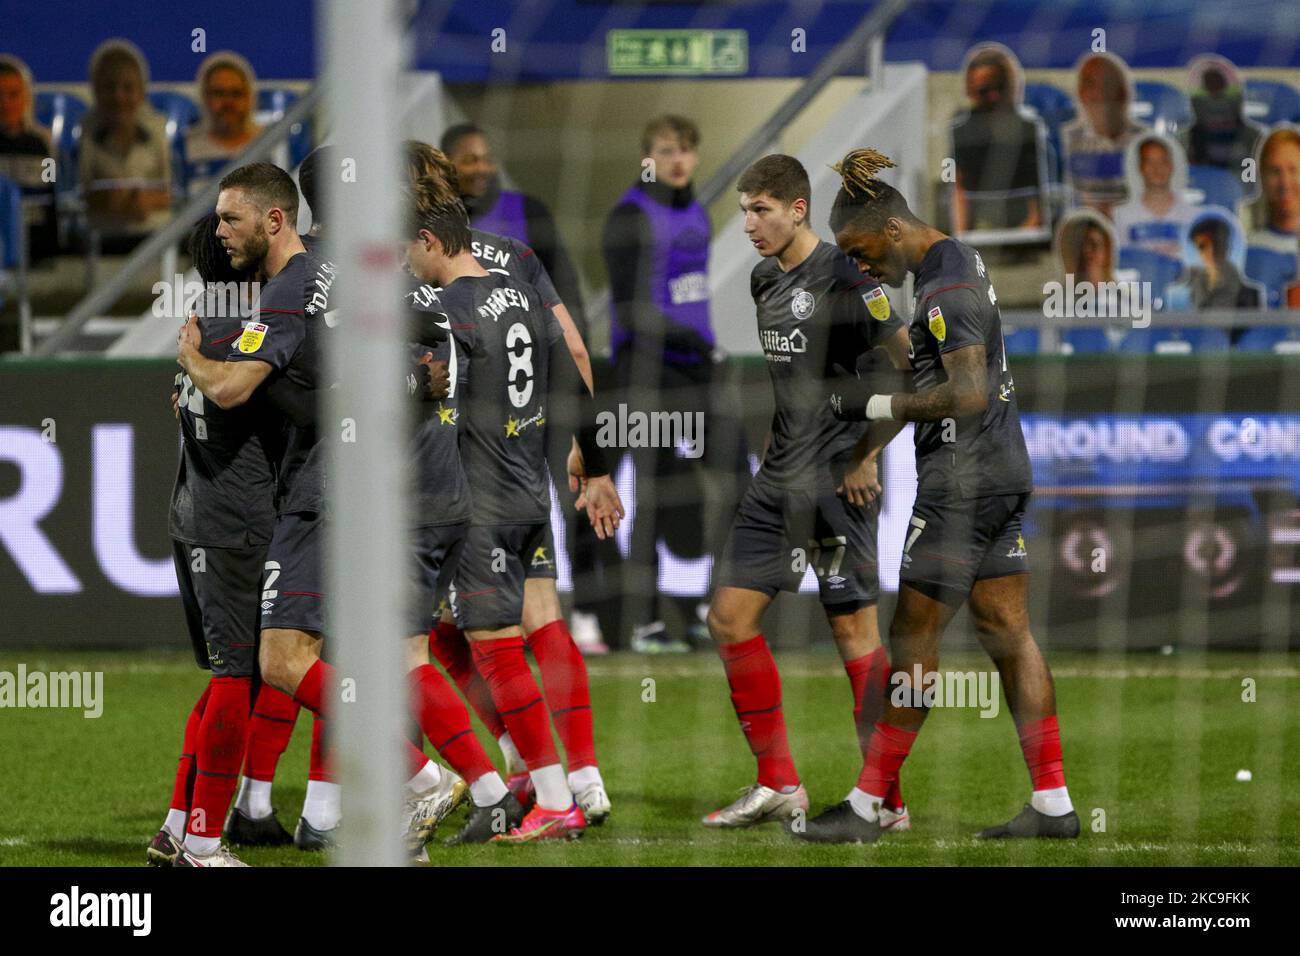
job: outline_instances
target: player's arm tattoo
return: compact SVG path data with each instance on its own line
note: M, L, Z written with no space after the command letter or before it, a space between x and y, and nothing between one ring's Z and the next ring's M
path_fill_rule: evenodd
M246 403L271 371L271 364L258 360L231 362L206 358L194 349L190 348L180 351L178 360L198 390L208 399L222 409L234 408Z
M957 418L981 412L987 407L987 376L985 348L981 343L942 354L942 359L947 381L933 387L912 393L895 393L892 397L891 408L894 419L915 422L939 421L945 418Z

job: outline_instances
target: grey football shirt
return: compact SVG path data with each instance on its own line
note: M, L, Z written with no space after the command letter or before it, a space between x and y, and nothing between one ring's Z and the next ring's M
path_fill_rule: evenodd
M410 289L406 297L409 306L417 312L426 313L448 334L443 340L428 345L412 344L412 354L415 360L427 352L432 352L434 360L448 363L449 394L431 406L423 403L417 406L419 418L411 444L411 454L414 467L413 481L416 492L414 524L418 526L433 526L467 522L471 515L471 497L459 448L460 434L461 396L468 374L468 352L451 333L446 311L435 288L425 283Z
M264 406L260 394L238 408L224 410L207 400L186 375L182 375L179 408L181 442L178 469L169 511L169 533L174 539L196 545L224 548L245 548L269 542L274 522L274 480L273 461L280 451L280 425ZM200 318L201 342L199 352L213 361L227 358L243 335L244 320L238 316L220 317L207 305L201 310L214 316Z
M301 387L318 391L328 386L324 381L322 337L326 327L325 318L336 273L334 264L311 252L294 255L279 273L263 285L255 315L227 360L236 361L260 360L272 365L272 376L283 375ZM318 512L323 509L325 451L316 425L296 426L284 420L285 448L278 468L277 513Z
M915 390L920 391L948 381L941 356L974 345L984 346L987 375L987 407L983 412L954 419L949 429L941 421L915 424L915 441L918 476L918 497L953 496L968 498L1027 493L1033 489L1030 463L1020 423L1014 383L1007 360L996 296L979 252L949 237L932 245L915 274L915 309L909 330Z
M461 277L438 292L442 310L449 318L451 331L468 355L468 371L461 385L460 409L463 413L464 432L461 448L466 475L472 490L473 522L480 525L531 523L549 520L549 473L545 456L545 437L549 350L562 336L562 329L535 286L495 272L483 277Z
M877 282L861 274L854 262L836 246L822 240L802 263L783 273L774 256L763 259L751 273L751 291L756 306L759 337L773 385L775 402L770 441L760 473L783 488L803 484L816 470L851 449L866 430L866 423L836 420L827 399L830 383L838 374L835 367L854 369L858 355L882 344L904 324L891 312L887 298Z

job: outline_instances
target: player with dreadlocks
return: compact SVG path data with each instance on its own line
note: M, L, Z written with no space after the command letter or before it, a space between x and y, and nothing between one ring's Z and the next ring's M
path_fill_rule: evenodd
M820 842L872 842L881 836L880 808L927 715L919 687L911 686L912 674L937 672L940 637L960 606L967 603L980 642L999 670L1033 786L1030 803L1010 822L983 830L981 837L1078 837L1079 823L1065 784L1052 675L1030 631L1027 609L1028 561L1021 524L1033 484L994 292L980 253L916 218L900 192L878 177L895 163L873 149L856 149L834 167L844 181L831 209L830 225L840 248L868 275L897 288L910 272L916 281L910 335L914 391L870 395L866 383L846 378L829 399L837 418L915 424L918 491L904 547L899 598L889 633L893 687L907 693L901 702L888 700L872 735L858 784L845 801L809 822L802 838Z

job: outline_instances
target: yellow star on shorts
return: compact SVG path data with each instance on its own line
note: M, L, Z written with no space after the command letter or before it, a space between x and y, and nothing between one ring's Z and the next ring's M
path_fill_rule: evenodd
M519 422L513 418L509 418L505 426L506 437L519 437L519 429L518 431Z

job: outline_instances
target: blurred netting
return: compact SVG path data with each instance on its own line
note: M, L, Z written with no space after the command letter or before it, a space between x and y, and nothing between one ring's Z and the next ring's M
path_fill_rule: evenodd
M1025 533L1034 570L1030 614L1040 645L1093 654L1070 678L1095 684L1092 696L1070 702L1095 739L1068 739L1088 770L1084 825L1093 806L1120 813L1132 773L1124 748L1136 729L1125 722L1146 670L1175 679L1171 700L1155 710L1178 730L1161 769L1178 799L1160 831L1169 863L1186 862L1215 810L1197 797L1223 766L1205 767L1217 706L1241 696L1240 676L1214 655L1219 648L1258 651L1258 672L1274 671L1294 644L1300 591L1300 321L1300 134L1300 35L1287 3L1202 4L924 2L909 4L883 37L886 63L925 63L924 156L901 156L898 183L922 218L979 248L995 284L1037 489ZM626 275L645 266L611 240L612 213L641 178L645 124L661 114L684 114L699 129L697 188L706 184L867 13L861 4L582 4L529 3L506 15L428 4L417 13L415 63L443 70L450 122L470 122L482 137L463 168L483 178L470 209L501 227L511 221L500 196L531 197L513 221L541 255L571 274L566 298L596 358L598 388L635 408L704 412L706 460L673 451L627 454L618 473L630 516L616 548L596 548L573 521L558 541L561 589L599 620L607 643L624 649L656 622L669 639L703 645L699 614L737 496L762 454L773 407L767 368L753 324L706 331L691 372L658 325L655 349L607 362L620 308L660 323L665 303L628 301ZM744 74L675 75L671 39L656 52L661 69L639 77L611 75L613 30L746 30L748 66ZM795 153L811 171L834 161L825 127L863 87L863 52L789 123L771 131L769 151ZM881 627L887 631L916 476L908 429L887 452L880 537ZM780 597L765 626L770 643L784 648L829 647L811 568L798 595ZM1238 743L1260 778L1281 785L1285 707L1271 706ZM969 772L985 726L948 717L927 736L942 765ZM711 263L745 243L732 184L708 192ZM709 307L733 306L749 289L713 278ZM649 793L656 773L636 753L619 758L625 771ZM971 814L942 779L924 779L956 817ZM976 646L960 614L944 642L953 651ZM1278 834L1277 818L1254 817L1256 844ZM794 712L815 685L796 680L785 704ZM826 240L826 208L813 206L813 223ZM702 716L713 709L702 700L677 704ZM890 293L895 309L910 314L910 298ZM616 719L635 720L630 697ZM485 53L497 27L502 49ZM802 28L807 53L791 46ZM725 356L704 347L730 342Z

